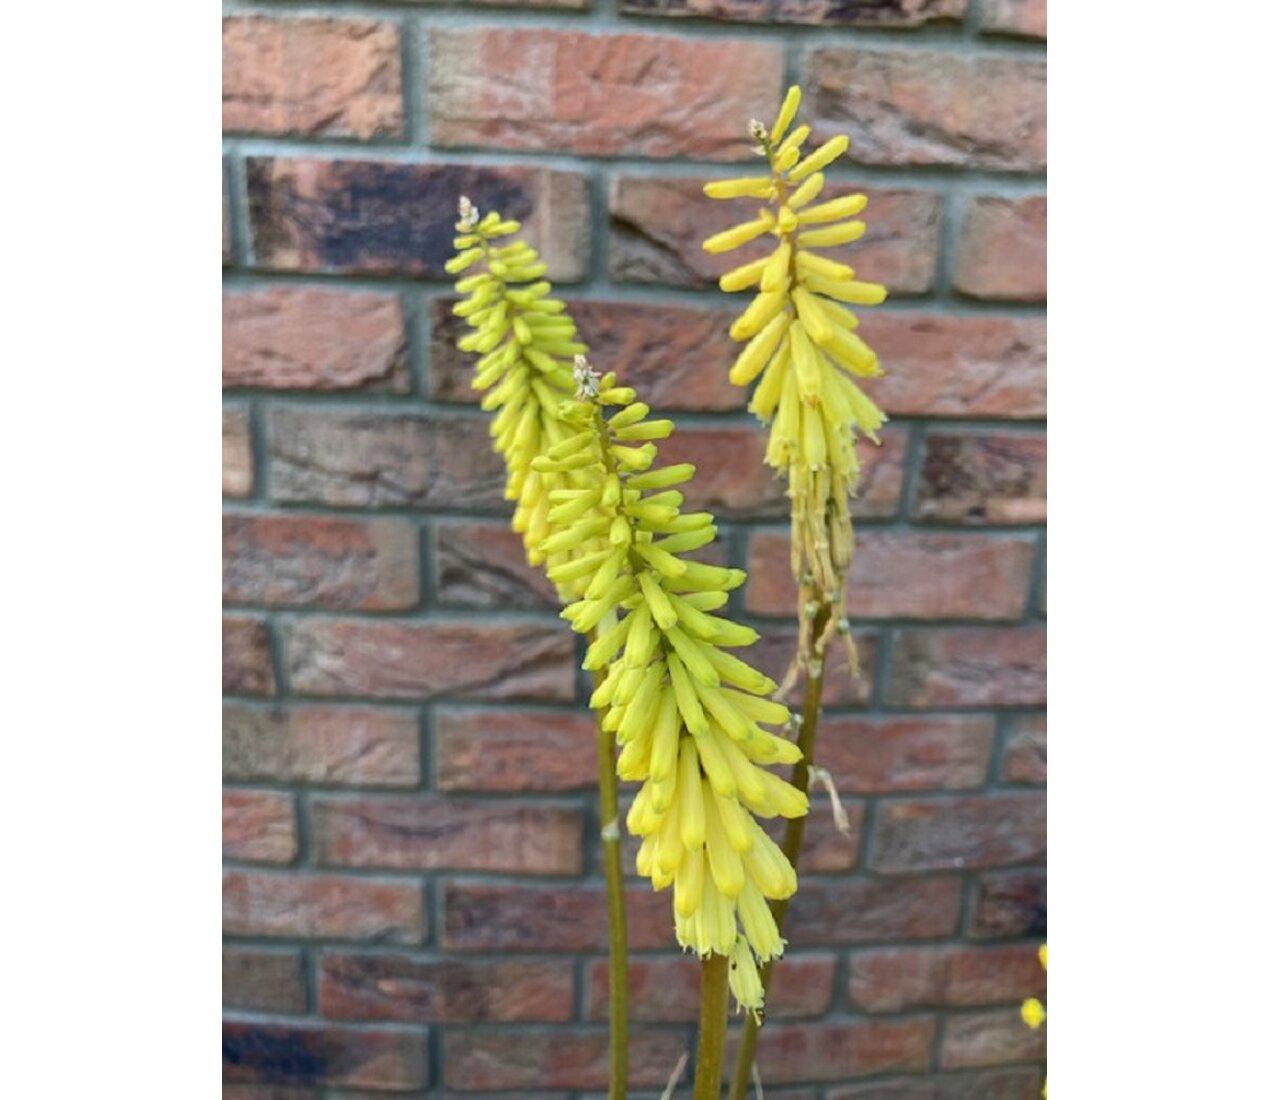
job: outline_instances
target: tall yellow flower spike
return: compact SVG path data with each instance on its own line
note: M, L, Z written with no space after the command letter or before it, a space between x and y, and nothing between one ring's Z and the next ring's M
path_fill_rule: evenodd
M710 182L703 189L712 199L755 198L765 203L756 217L704 240L704 251L719 254L766 235L776 239L774 251L723 274L718 285L728 293L757 287L756 296L730 329L731 338L746 343L730 371L730 382L742 387L759 378L749 409L772 426L765 460L787 479L792 515L792 570L799 584L800 662L809 663L812 643L819 656L830 629L844 620L845 577L854 549L848 499L856 490L860 467L854 441L859 431L873 440L886 417L853 380L882 374L877 356L855 332L860 322L847 305L875 305L886 299L884 286L856 280L853 268L817 254L814 250L848 244L863 236L866 224L855 219L868 202L860 193L815 204L824 184L823 169L847 151L848 137L835 136L803 159L802 148L811 130L806 124L790 129L802 97L798 86L791 87L770 131L756 121L749 125L757 153L767 159L767 175ZM821 599L831 608L819 639L808 636ZM857 661L847 629L845 635L852 667Z
M650 409L610 374L599 379L580 355L575 363L576 395L558 413L575 431L531 463L538 475L569 473L575 484L548 492L550 534L538 547L549 556L589 543L599 548L550 569L547 575L572 598L561 614L579 634L596 631L582 666L603 676L589 703L606 712L602 722L619 744L618 777L642 784L626 816L629 831L642 839L635 866L659 890L672 886L677 937L684 949L730 957L730 989L744 1009L759 1012L763 996L756 963L781 955L784 944L766 900L792 896L797 878L787 859L753 817L804 816L808 799L763 765L794 763L801 755L794 743L762 727L788 723L788 708L767 698L776 684L727 650L755 642L755 631L714 614L745 577L744 572L692 561L682 555L705 547L717 537L711 514L682 512L683 488L695 472L690 464L655 467L656 441L670 436L673 422L646 418Z

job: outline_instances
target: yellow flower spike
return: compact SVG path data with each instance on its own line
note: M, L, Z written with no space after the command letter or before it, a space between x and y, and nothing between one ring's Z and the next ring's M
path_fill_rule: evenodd
M1047 968L1047 946L1045 942L1038 950L1037 956L1045 972Z
M790 210L797 212L816 198L824 186L825 178L821 173L815 173L804 181L788 199L786 205ZM802 223L806 220L804 213L798 213L798 224Z
M729 976L729 987L738 1004L749 1011L758 1012L764 1005L764 996L760 977L752 951L744 936L737 937L736 947L731 957Z
M751 241L769 231L774 222L771 215L765 214L764 216L738 225L707 238L702 246L707 252L719 253L731 250Z
M799 163L788 175L789 182L797 182L812 173L822 169L842 155L848 147L849 139L844 135L839 135L832 138L812 154Z
M1033 1030L1038 1029L1046 1021L1046 1011L1041 1002L1034 998L1028 998L1023 1004L1020 1011L1021 1017L1026 1026Z
M800 105L802 94L799 85L792 85L787 91L775 121L772 126L769 133L769 142L777 145L795 117Z
M770 179L765 177L757 178L741 178L709 182L704 185L704 193L709 197L721 199L743 197L767 198L771 195L772 185Z

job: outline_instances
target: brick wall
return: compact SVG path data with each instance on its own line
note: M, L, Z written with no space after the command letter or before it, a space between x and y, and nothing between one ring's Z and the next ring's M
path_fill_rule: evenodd
M1045 931L1044 0L845 0L830 4L728 0L530 0L514 8L368 2L234 5L224 23L225 1072L233 1100L499 1092L546 1097L593 1094L604 1086L605 952L588 718L581 709L576 644L506 526L499 471L455 350L444 273L457 194L523 219L570 301L597 363L633 380L657 408L676 412L681 430L667 450L700 463L693 502L725 519L724 553L752 574L736 608L762 630L761 663L778 673L793 647L783 498L760 461L761 435L725 378L733 303L709 287L718 265L697 244L730 216L701 197L696 181L743 157L746 119L771 116L786 80L800 80L817 133L850 132L851 157L830 175L870 193L869 233L849 262L894 292L864 323L890 374L872 388L894 420L867 464L852 605L862 644L863 680L833 670L820 757L844 788L856 832L844 842L818 805L759 1065L770 1095L858 1100L1037 1097L1043 1043L1017 1021L1016 1005L1043 985L1032 951ZM668 902L636 887L631 894L634 1083L656 1096L690 1037L694 966L673 948Z

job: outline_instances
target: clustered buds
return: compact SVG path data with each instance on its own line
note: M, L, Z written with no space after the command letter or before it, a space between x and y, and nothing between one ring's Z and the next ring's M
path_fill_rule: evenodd
M616 767L619 778L642 784L625 819L631 833L642 838L635 866L659 890L672 886L677 940L700 955L728 955L732 991L741 1005L756 1013L764 1000L756 963L781 955L784 944L766 900L790 897L796 888L795 870L753 817L800 817L809 806L804 794L766 769L766 765L795 763L802 755L794 743L763 727L787 725L789 710L768 698L776 683L727 650L748 645L758 637L752 629L715 614L746 574L685 558L717 537L711 514L682 512L683 487L695 472L690 463L656 467L656 445L674 430L670 420L648 418L649 408L610 374L597 379L582 357L576 364L577 398L560 404L557 415L575 430L530 463L535 474L573 479L547 493L549 534L538 547L549 556L590 548L547 572L570 601L561 613L577 632L591 636L583 665L599 682L590 700L621 747Z

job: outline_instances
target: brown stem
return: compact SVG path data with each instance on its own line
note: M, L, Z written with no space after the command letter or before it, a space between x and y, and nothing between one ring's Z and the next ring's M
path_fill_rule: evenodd
M702 960L699 1026L695 1067L694 1100L716 1100L720 1097L726 1033L726 1014L728 999L729 957L715 952Z

